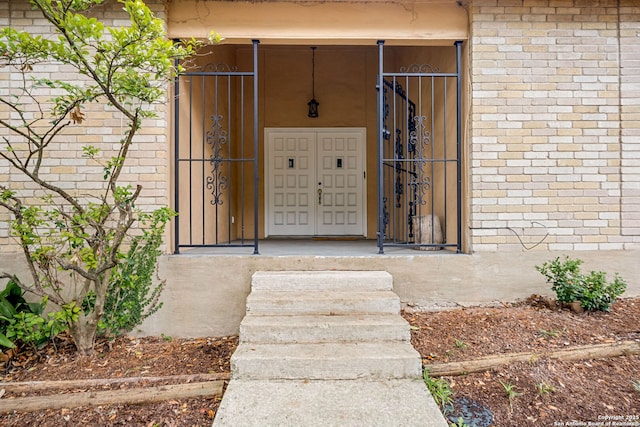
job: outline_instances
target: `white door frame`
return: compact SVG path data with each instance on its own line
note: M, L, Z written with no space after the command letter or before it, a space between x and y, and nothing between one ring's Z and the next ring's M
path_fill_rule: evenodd
M273 154L270 144L270 134L275 133L305 134L314 133L317 141L319 141L319 135L330 133L353 133L361 136L361 142L360 151L358 155L362 161L362 169L361 204L360 221L362 225L361 231L356 234L350 234L348 235L366 236L367 224L367 204L366 165L366 128L362 127L323 127L315 128L293 127L285 128L264 128L264 141L265 145L264 166L264 209L265 237L274 236L281 236L286 237L286 234L274 233L271 227L272 218L269 205L273 190L270 186L270 158ZM315 231L307 236L317 235L317 226L313 225ZM310 177L311 180L316 180L318 177ZM311 168L315 174L316 167ZM318 161L314 154L314 161Z

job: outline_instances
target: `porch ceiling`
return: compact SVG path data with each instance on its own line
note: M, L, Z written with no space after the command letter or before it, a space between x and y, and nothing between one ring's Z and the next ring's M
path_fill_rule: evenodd
M349 1L318 2L314 1L292 2L276 2L270 1L254 2L185 0L167 0L167 18L169 36L173 38L206 38L212 29L221 34L227 43L241 44L257 39L266 44L328 44L371 45L382 39L388 45L449 45L458 40L466 40L468 36L468 18L466 9L453 0L398 1L392 2L365 1L361 2Z

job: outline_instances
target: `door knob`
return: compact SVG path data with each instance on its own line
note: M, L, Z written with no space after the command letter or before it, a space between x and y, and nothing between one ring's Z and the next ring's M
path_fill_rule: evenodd
M318 195L318 205L322 205L322 189L320 188L319 187L317 191Z

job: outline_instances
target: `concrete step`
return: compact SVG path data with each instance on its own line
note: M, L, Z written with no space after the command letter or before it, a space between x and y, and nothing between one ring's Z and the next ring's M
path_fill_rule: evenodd
M252 291L247 298L247 314L254 315L310 315L371 314L400 314L400 298L391 291L375 291L371 292L363 291L269 291Z
M328 427L448 427L447 423L422 381L408 380L374 381L370 380L336 381L254 381L234 380L228 385L214 421L214 427L261 427L284 426Z
M409 342L370 342L368 343L318 343L296 344L267 344L241 343L231 358L232 379L359 379L363 378L380 379L421 378L421 358Z
M267 343L308 343L339 342L388 341L410 341L410 326L402 317L396 314L363 314L361 315L339 315L335 316L325 315L283 316L262 316L250 315L246 316L240 325L240 342Z
M363 291L392 290L393 284L392 276L388 273L383 271L259 271L252 274L252 290L292 291L341 290Z

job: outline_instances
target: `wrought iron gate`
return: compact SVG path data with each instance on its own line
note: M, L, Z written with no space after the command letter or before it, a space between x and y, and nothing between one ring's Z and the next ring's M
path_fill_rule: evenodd
M379 40L378 107L378 211L377 238L379 253L384 253L385 246L402 246L430 249L453 248L461 252L461 42L456 42L456 71L447 73L426 65L413 65L402 67L397 72L384 72L384 42ZM448 110L450 106L455 109L455 114Z
M254 247L254 254L258 253L258 67L257 55L259 43L256 39L253 43L253 70L243 72L225 64L211 64L184 72L175 79L174 121L175 161L175 209L179 212L175 224L175 253L179 253L182 248L205 247Z

